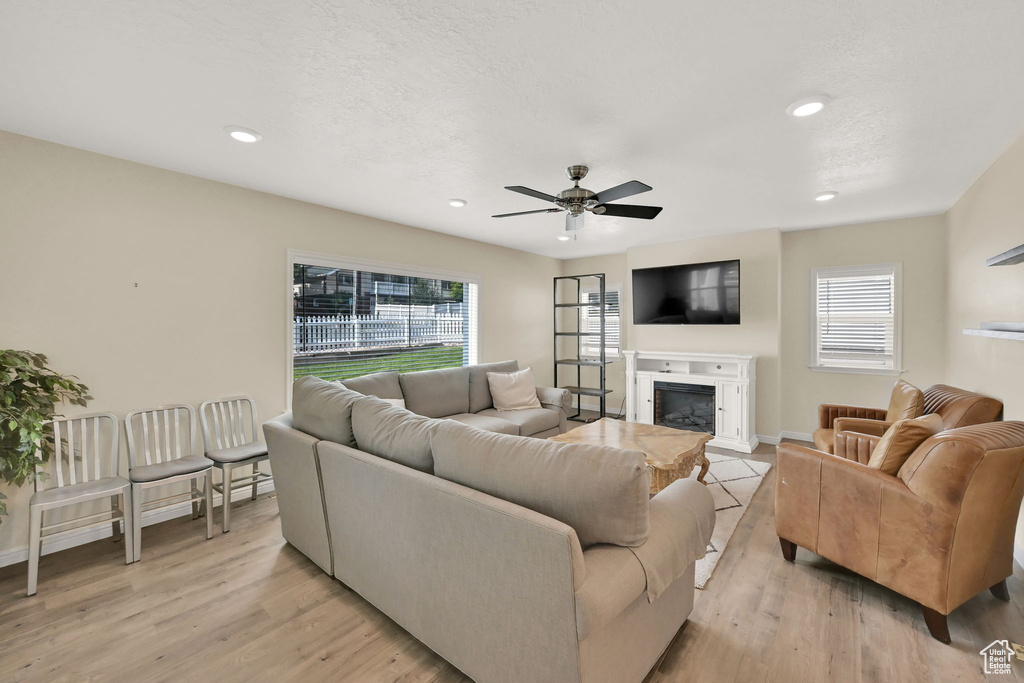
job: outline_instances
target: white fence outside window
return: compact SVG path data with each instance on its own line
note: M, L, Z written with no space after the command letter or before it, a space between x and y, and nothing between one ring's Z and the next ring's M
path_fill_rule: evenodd
M376 315L352 316L303 316L294 318L293 346L295 354L304 354L361 349L401 347L412 347L431 344L461 344L466 341L464 319L462 313L445 313L441 314L395 317Z

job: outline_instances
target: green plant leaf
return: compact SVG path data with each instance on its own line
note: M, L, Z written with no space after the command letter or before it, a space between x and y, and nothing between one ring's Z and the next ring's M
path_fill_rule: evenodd
M7 424L7 430L0 430L0 480L18 486L37 478L36 467L51 459L55 449L54 438L45 424L56 415L58 406L65 403L85 407L92 398L87 388L74 377L59 374L47 367L48 359L44 354L0 348L0 425ZM4 494L0 494L0 518L7 513Z

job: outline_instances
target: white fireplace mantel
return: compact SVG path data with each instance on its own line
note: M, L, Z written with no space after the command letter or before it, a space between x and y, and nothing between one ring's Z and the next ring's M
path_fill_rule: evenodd
M752 452L758 443L754 429L755 379L756 356L747 355L625 350L624 354L626 359L627 399L626 417L627 421L654 424L654 382L715 386L715 438L708 444L747 453Z

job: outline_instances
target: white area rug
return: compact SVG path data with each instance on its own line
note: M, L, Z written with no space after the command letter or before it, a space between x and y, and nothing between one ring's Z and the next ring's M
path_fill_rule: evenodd
M705 557L695 563L695 587L700 590L704 588L743 515L747 509L753 496L763 482L764 477L771 468L771 464L708 452L710 467L705 479L708 489L714 497L717 515L715 528ZM692 479L699 473L699 468L695 468Z

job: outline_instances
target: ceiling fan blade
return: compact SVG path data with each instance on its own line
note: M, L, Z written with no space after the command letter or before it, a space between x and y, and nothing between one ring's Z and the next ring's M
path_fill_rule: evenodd
M533 197L554 203L558 199L554 196L547 194L522 186L506 186L505 189Z
M546 213L559 212L563 210L559 208L552 208L550 209L544 209L527 211L508 213L496 215L493 215L492 218L498 218L531 214Z
M653 188L637 180L633 180L611 188L598 193L591 198L599 204L602 204L649 191Z
M605 204L594 209L593 213L600 215L619 217L647 219L653 219L662 211L662 207L657 207L637 205L627 205Z

